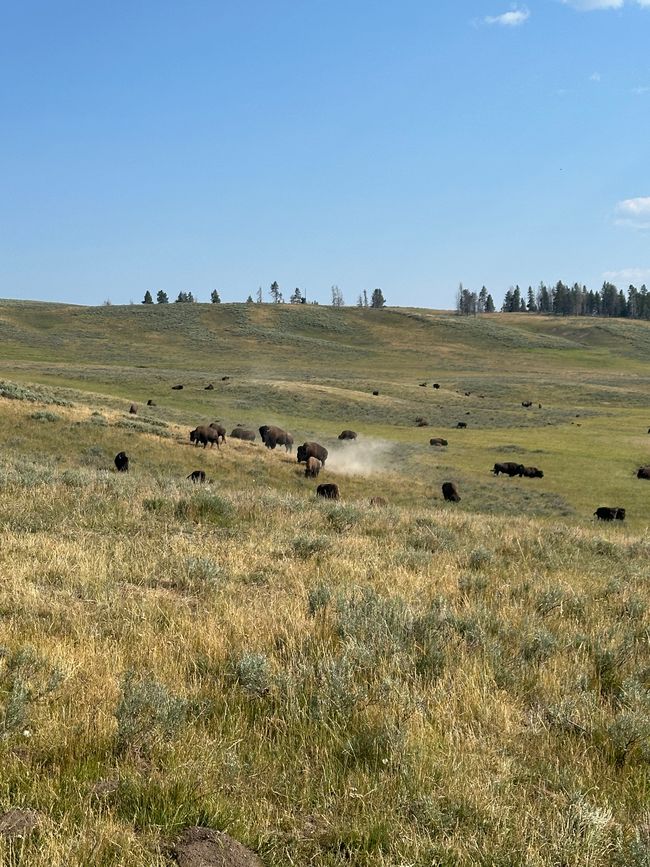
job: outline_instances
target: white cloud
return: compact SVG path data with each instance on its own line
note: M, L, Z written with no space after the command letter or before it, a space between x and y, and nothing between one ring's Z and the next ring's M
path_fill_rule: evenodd
M619 9L623 7L627 1L629 6L633 3L644 8L650 8L650 0L561 0L561 2L574 8L580 11L588 11L612 9Z
M602 276L604 280L622 286L626 286L630 284L638 286L644 283L650 282L650 268L630 267L614 271L605 271Z
M635 228L646 229L650 228L650 196L645 197L639 197L623 200L616 204L616 211L617 217L616 222L620 225L627 225Z
M517 9L495 16L485 16L484 22L491 25L497 24L501 26L514 27L522 25L530 16L530 11L525 7L521 9Z
M601 80L601 74L597 72L593 72L590 76L589 80L595 82L600 82Z

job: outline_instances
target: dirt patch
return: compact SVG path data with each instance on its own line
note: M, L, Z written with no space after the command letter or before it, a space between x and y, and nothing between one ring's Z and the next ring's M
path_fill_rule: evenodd
M26 837L37 828L41 823L41 816L36 810L14 808L0 816L0 836L9 837Z
M190 827L184 831L172 850L172 854L180 867L264 867L258 856L225 833L202 827Z

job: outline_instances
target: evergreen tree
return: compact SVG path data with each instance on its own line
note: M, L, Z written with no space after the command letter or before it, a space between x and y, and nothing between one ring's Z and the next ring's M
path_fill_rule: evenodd
M300 289L297 287L294 291L290 298L290 304L301 304L304 300Z
M501 311L505 313L512 312L513 308L513 301L514 291L511 286L506 292L502 306Z
M367 292L364 288L363 293L363 307L368 309L369 305L367 293Z
M245 303L249 304L253 304L254 302L252 295L249 294L247 298Z
M218 292L216 289L211 292L211 303L216 304L221 303L221 300Z
M486 312L486 306L488 294L486 287L483 285L478 295L477 309L479 313Z
M381 308L385 306L385 299L382 292L380 288L376 288L373 292L371 298L370 307L377 309Z
M271 285L270 289L270 293L273 303L283 303L283 297L278 284L275 280Z
M150 291L146 290L143 300L141 303L144 304L153 304L153 298Z
M156 300L158 304L165 304L169 303L169 299L167 295L162 289L157 292L157 296Z
M540 313L547 314L551 312L551 298L548 289L543 282L541 282L537 294L537 308Z
M263 296L262 287L260 286L256 294L256 303L260 303L259 304L263 303Z
M356 305L358 308L362 308L364 306L363 302L363 298L362 294L359 294Z
M494 301L491 294L488 293L486 298L485 307L485 313L495 313L495 306Z
M537 312L538 308L535 299L534 292L531 285L528 287L527 302L527 306L526 304L527 311L532 313Z

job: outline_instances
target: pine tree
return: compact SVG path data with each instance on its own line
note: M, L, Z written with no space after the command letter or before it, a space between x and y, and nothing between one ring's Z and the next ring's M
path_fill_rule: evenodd
M478 295L478 303L477 308L479 313L486 312L486 307L488 292L485 286L483 285Z
M270 293L273 301L273 303L283 303L283 297L278 284L275 280L271 285L270 289Z
M528 312L537 312L538 308L535 299L534 292L531 285L528 288L527 303L526 307Z
M211 292L211 303L216 304L221 303L221 300L218 292L216 289Z
M494 301L491 294L488 293L487 296L485 306L485 313L495 313L495 306Z
M249 294L247 298L245 303L250 304L254 303L254 301L252 295Z
M363 293L363 306L364 308L368 308L369 306L367 292L364 288Z
M381 289L377 288L373 291L371 298L370 307L377 309L384 307L386 302Z
M167 295L162 289L157 292L157 296L156 300L158 304L165 304L169 303L169 299Z
M143 300L141 303L144 304L153 304L153 299L150 291L146 290Z
M299 304L303 303L303 299L301 291L297 286L290 298L289 304Z

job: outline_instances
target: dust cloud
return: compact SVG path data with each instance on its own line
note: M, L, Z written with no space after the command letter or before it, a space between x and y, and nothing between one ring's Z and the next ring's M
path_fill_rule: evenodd
M342 442L328 448L329 453L326 464L327 470L340 475L354 475L369 476L389 472L395 469L394 452L395 444L384 440L364 438L362 442L354 441Z

